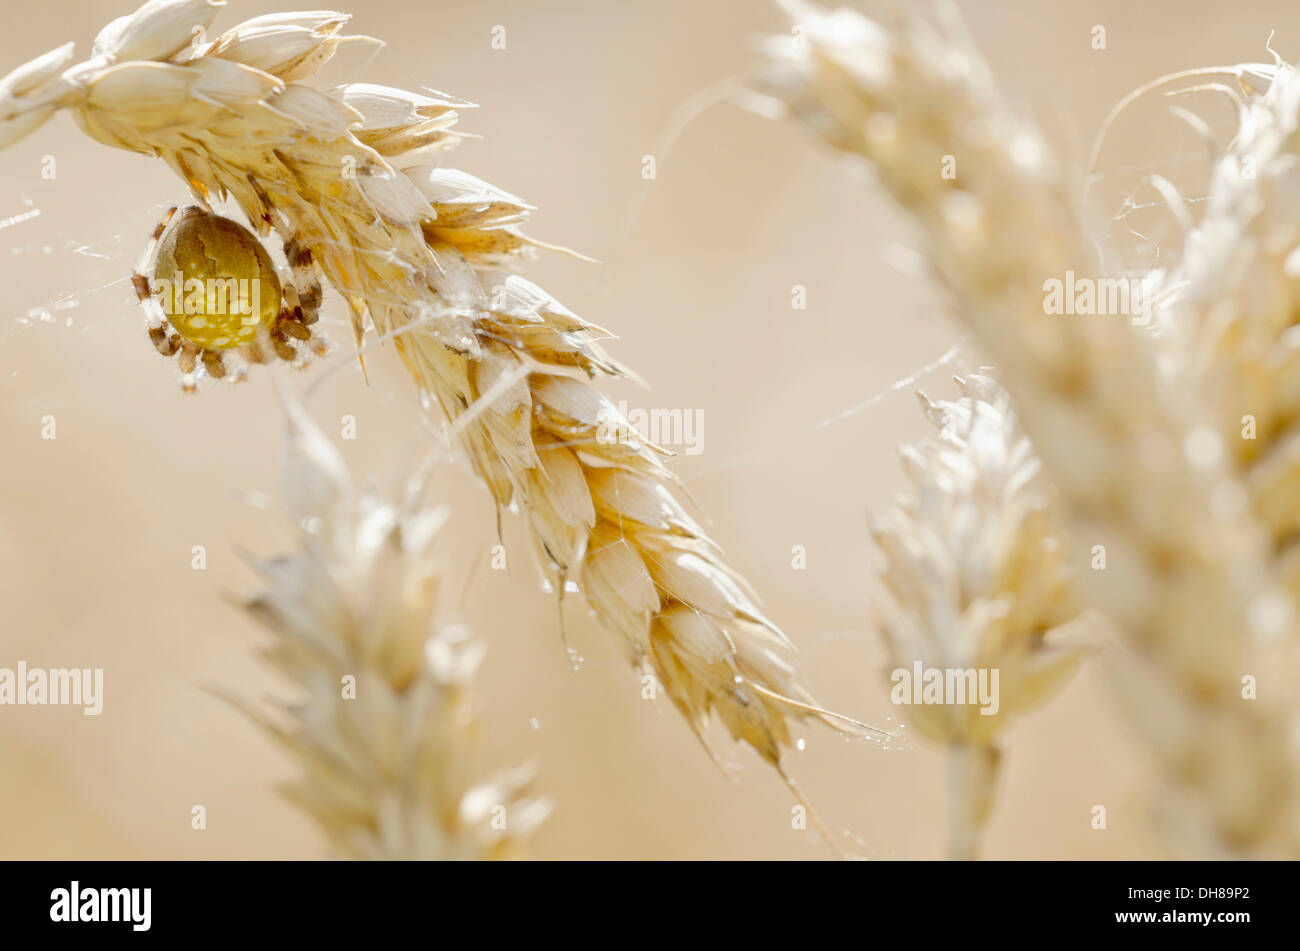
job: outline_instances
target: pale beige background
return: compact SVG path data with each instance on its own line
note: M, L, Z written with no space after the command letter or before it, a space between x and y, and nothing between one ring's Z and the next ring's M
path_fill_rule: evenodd
M528 272L576 311L622 335L613 350L654 384L651 394L620 390L635 405L702 409L705 453L679 462L717 536L803 650L808 680L826 704L879 724L894 725L869 616L865 517L901 488L895 446L928 430L907 389L822 430L817 425L940 355L961 336L939 297L885 264L888 248L913 239L889 205L797 131L718 105L688 125L648 186L639 169L681 103L747 63L750 39L780 21L758 0L659 0L653 3L368 0L353 27L389 41L363 78L399 85L431 85L482 104L463 124L481 136L446 160L538 204L531 232L602 259L602 266L546 256ZM262 635L228 601L254 585L235 548L271 554L287 537L275 514L248 508L235 492L276 492L280 424L265 371L244 387L211 386L188 398L147 340L126 278L160 212L186 195L161 163L92 144L64 115L0 157L0 219L39 207L40 217L0 231L0 665L104 666L107 700L99 719L69 708L0 708L0 857L320 857L315 830L272 790L291 765L246 722L203 689L214 684L254 697L282 688L253 659ZM442 473L436 489L456 510L444 550L466 617L491 644L482 676L484 758L497 764L534 757L557 808L535 845L539 857L824 858L825 847L790 828L788 792L749 752L732 751L740 782L728 782L705 757L674 710L645 703L609 637L573 605L568 633L588 661L576 674L564 662L553 602L541 591L517 522L507 522L513 572L469 571L492 543L493 509L462 465ZM1282 54L1300 57L1300 8L1280 2L1061 2L961 3L972 32L1000 76L1079 166L1105 109L1132 86L1177 68L1262 58L1270 29ZM984 851L992 858L1137 857L1157 854L1142 828L1150 775L1097 670L1088 670L1045 710L1020 724ZM852 831L855 850L875 858L938 857L944 846L942 759L922 742L887 751L809 727L790 765L831 824ZM360 437L345 450L359 472L386 476L419 451L409 390L390 357L376 360L371 388L347 371L326 384L312 411L332 429L344 413L358 417ZM85 52L98 28L132 6L116 0L49 0L7 8L0 73L70 38ZM1117 133L1115 167L1186 150L1154 119ZM290 5L233 0L216 26ZM1092 804L1108 805L1110 830L1088 829ZM948 393L948 367L921 380L935 394ZM192 804L208 807L208 830L190 830ZM808 287L808 310L790 310L793 284ZM808 570L790 569L791 546L807 546ZM193 545L207 546L208 570L190 570ZM1108 28L1106 52L1088 45L1094 23ZM57 417L58 439L40 440L43 415ZM507 51L490 49L495 24L507 27ZM329 308L335 340L345 341L337 300ZM40 179L44 155L56 157L57 179Z

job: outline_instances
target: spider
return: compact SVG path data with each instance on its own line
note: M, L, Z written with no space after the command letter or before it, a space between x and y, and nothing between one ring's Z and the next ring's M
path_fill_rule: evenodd
M322 298L320 279L309 250L291 238L284 245L289 270L279 271L259 239L245 227L198 205L170 209L155 229L132 281L138 298L147 315L149 340L164 357L178 355L183 389L192 393L203 373L215 378L245 379L248 363L268 363L272 356L298 365L327 351L329 345L313 332Z

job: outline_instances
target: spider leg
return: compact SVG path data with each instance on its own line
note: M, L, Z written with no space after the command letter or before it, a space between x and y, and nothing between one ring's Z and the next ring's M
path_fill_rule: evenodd
M279 358L288 362L293 362L297 357L297 352L281 332L278 330L271 334L270 340L272 349Z
M200 348L192 342L182 338L180 344L179 363L182 374L181 383L184 390L189 393L195 392L197 386L198 376L197 370Z
M173 217L178 210L178 206L172 206L156 226L142 257L141 267L152 266L152 259L157 249L158 242Z
M302 348L296 348L289 340L299 341L316 356L324 356L329 350L329 343L310 328L319 321L319 311L323 297L320 273L309 248L294 235L284 241L284 254L290 270L281 277L286 290L287 304L277 320L272 342L277 354L287 360L282 350L291 351L296 355L302 352Z
M165 357L173 356L178 350L181 342L179 334L172 330L163 313L156 298L151 295L147 289L147 279L138 274L133 276L138 298L147 316L148 324L147 331L150 339L156 350ZM141 283L145 288L142 292Z
M298 241L297 237L293 236L286 240L284 245L285 255L291 269L290 285L298 298L295 316L299 322L306 326L311 326L318 321L323 295L319 271L315 264L310 249Z
M225 358L222 352L205 348L199 353L204 367L209 376L219 379L225 377L228 369Z
M251 342L240 348L240 352L250 364L265 364L271 361L266 352L268 342L264 331L256 341Z
M147 245L136 270L132 273L132 284L138 300L145 312L149 337L158 352L164 356L173 356L180 349L181 337L170 328L169 321L152 289L149 276L153 273L156 262L159 240L178 209L172 206L156 226Z

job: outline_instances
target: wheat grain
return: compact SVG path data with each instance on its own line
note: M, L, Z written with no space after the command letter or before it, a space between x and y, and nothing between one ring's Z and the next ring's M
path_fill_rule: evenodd
M933 401L921 394L922 405L939 435L902 449L902 460L911 485L909 494L872 526L872 536L885 558L880 577L886 592L884 632L893 669L911 670L918 661L926 670L997 670L997 708L983 708L968 697L963 704L905 704L901 710L925 737L944 746L951 761L951 857L975 858L977 835L989 812L1002 756L1001 740L1011 720L1051 697L1076 669L1084 648L1048 644L1048 631L1074 618L1078 608L1067 574L1066 555L1054 492L1001 387L988 372L957 378L962 395L958 401Z
M420 507L417 492L395 505L366 490L356 495L343 460L298 404L289 404L283 497L298 527L298 549L289 556L257 563L268 588L248 603L248 610L275 635L264 656L305 694L305 699L263 710L235 701L300 763L302 775L284 787L285 794L315 819L336 855L359 859L478 859L515 857L549 810L548 802L528 795L532 771L524 767L472 782L475 710L467 690L484 648L464 627L438 620L439 576L434 566L435 546L446 512Z
M1082 572L1087 596L1119 626L1135 653L1123 691L1169 782L1167 802L1178 799L1183 841L1211 842L1232 853L1295 854L1300 847L1300 809L1287 714L1276 698L1243 700L1241 678L1267 664L1254 639L1290 631L1289 602L1271 587L1267 552L1238 485L1224 472L1221 444L1195 391L1181 378L1161 379L1148 342L1125 321L1047 318L1043 300L1044 282L1067 273L1098 274L1091 243L1051 152L1030 124L1003 105L984 65L951 23L914 16L888 28L855 13L792 2L785 4L800 31L770 40L755 85L838 149L870 162L891 194L922 226L934 268L998 364L1024 425L1062 496L1075 545L1104 545L1108 569ZM956 177L942 176L947 160L955 161Z
M759 608L755 597L674 495L675 481L660 449L639 439L616 408L589 380L600 375L628 375L599 346L606 332L584 321L525 279L501 272L541 246L518 229L531 210L525 203L464 173L422 164L420 159L456 144L458 112L469 105L450 96L355 83L322 92L300 83L333 54L346 15L325 12L288 14L241 23L209 44L189 45L193 29L209 25L219 4L205 0L153 0L100 34L91 60L73 67L67 46L14 72L0 86L0 145L26 134L58 108L68 108L88 134L102 143L163 158L203 201L229 195L257 228L277 230L306 249L349 306L358 343L368 327L395 338L399 354L424 399L454 420L488 393L493 399L459 429L470 458L502 509L517 504L528 517L542 559L560 582L579 581L602 622L619 636L632 662L648 664L700 739L712 715L781 771L781 747L790 743L790 720L812 717L854 733L864 728L816 706L796 669L793 645Z

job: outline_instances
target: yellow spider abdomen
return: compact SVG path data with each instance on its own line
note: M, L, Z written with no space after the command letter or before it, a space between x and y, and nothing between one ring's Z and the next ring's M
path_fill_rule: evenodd
M171 325L180 335L202 349L225 350L256 342L259 328L271 329L280 310L281 285L270 256L255 235L240 224L192 205L173 220L161 234L150 288Z

